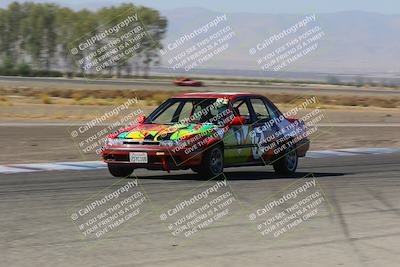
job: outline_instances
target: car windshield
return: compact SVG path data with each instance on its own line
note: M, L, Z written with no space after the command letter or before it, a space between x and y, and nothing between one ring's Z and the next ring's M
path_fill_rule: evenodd
M178 98L174 99L169 99L153 112L146 121L146 123L163 124L170 124L170 125L178 123L184 124L193 123L211 123L217 125L224 125L232 114L231 110L229 108L229 99L225 98L208 98L210 99L198 98L189 99L183 98Z

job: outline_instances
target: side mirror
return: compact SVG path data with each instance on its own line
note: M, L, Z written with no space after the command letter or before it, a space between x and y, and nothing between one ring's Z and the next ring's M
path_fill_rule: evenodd
M143 124L144 122L147 118L146 116L142 115L137 118L137 123L139 124Z
M240 117L234 117L230 123L227 125L232 126L241 126L245 124L246 124L246 118L242 116L238 116Z

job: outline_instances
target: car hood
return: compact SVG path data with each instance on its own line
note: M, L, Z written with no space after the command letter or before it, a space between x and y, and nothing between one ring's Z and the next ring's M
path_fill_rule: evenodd
M116 135L115 138L158 141L163 140L176 140L186 136L201 134L205 134L206 135L216 131L218 133L221 128L213 124L207 124L177 124L173 125L155 124L142 124L134 126L128 129L124 130Z

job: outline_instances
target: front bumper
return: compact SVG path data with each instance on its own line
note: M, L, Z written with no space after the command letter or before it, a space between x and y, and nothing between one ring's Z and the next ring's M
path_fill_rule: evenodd
M167 171L172 170L186 169L200 165L202 159L202 155L201 151L189 152L184 149L180 149L174 150L174 147L146 146L125 147L113 146L108 146L102 153L102 158L105 163L118 164L127 164L135 168L145 168L151 170L163 170ZM134 163L130 162L129 152L143 152L147 153L148 163Z

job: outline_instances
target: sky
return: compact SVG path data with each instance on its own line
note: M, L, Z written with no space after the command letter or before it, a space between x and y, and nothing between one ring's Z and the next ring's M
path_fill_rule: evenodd
M155 8L159 10L167 10L185 7L200 7L219 12L229 12L272 13L277 14L281 13L298 14L321 13L329 13L341 11L354 11L354 10L387 14L400 14L400 0L249 0L245 1L239 0L136 0L132 1L126 0L38 0L29 0L32 2L50 2L57 3L63 6L67 6L75 9L107 6L124 2L129 2ZM14 0L0 0L0 7L5 7Z

